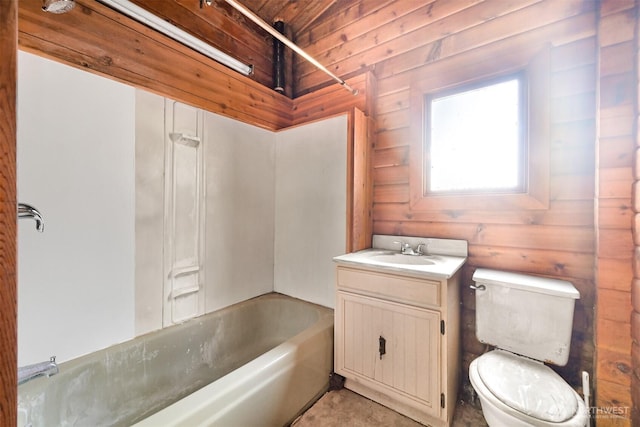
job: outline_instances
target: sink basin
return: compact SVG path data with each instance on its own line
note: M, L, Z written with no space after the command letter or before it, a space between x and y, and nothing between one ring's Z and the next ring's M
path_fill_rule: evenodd
M383 253L381 254L376 254L371 256L371 259L379 262L392 264L413 265L432 265L436 263L431 256L405 255L398 253Z
M337 256L332 259L337 263L349 267L362 268L402 275L450 279L462 267L468 254L466 241L417 237L375 235L373 240L374 246L366 249ZM425 253L418 255L406 255L401 253L398 247L397 241L406 241L415 251L420 247Z

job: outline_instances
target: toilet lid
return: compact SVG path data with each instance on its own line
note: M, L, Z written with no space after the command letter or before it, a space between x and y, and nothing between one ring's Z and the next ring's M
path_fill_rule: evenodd
M552 422L563 422L574 416L579 408L575 393L571 387L556 373L546 365L502 350L494 350L478 358L476 363L478 374L483 383L493 394L497 398L510 407L529 416L542 420Z

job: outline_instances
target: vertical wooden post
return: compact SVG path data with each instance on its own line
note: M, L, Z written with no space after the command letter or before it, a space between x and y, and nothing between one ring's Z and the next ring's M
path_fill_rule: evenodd
M17 217L16 182L16 122L17 16L18 0L1 0L0 5L0 50L2 57L0 64L0 124L0 425L9 426L16 424L17 410L17 303L16 240Z
M633 241L635 249L634 256L633 280L631 284L631 299L632 303L631 324L631 337L632 341L631 352L631 390L632 410L630 415L631 419L631 425L640 425L640 196L637 192L640 188L640 141L638 131L640 120L639 104L640 84L638 77L640 58L640 25L640 10L638 0L634 0L635 27L634 32L635 44L634 48L635 84L634 110L635 116L635 133L634 180L632 194L632 208L634 213L632 224Z
M623 2L604 1L599 3L598 30L597 108L596 183L596 233L597 238L596 267L597 276L595 324L595 357L593 383L595 394L592 411L596 425L619 426L637 425L639 415L635 398L639 384L637 365L638 345L640 341L640 318L637 311L640 305L634 296L634 289L640 276L640 241L636 224L640 213L640 200L638 196L640 177L637 160L638 151L637 130L637 60L636 46L638 0ZM613 199L607 188L611 188L612 175L624 171L623 191L619 192L616 203L631 206L633 220L613 225L608 224L600 214L605 211L600 207ZM615 150L611 142L625 139L635 142L636 159L626 164L607 162L606 158ZM613 273L606 268L613 262L629 262L632 268ZM633 238L633 248L629 246L623 248L618 243L620 236ZM618 236L614 252L608 248L607 242L613 236ZM619 46L628 46L626 53L618 52Z
M350 166L352 179L351 214L351 251L357 251L371 247L371 233L373 221L372 217L373 181L371 174L371 149L373 134L373 121L358 109L353 108L353 125L350 130L353 141L352 158Z

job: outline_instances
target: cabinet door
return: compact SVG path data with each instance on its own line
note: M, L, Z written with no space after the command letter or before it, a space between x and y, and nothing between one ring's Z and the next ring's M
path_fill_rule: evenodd
M337 297L335 334L336 332L336 372L384 394L391 395L404 403L438 416L440 412L440 313L438 312L339 291Z

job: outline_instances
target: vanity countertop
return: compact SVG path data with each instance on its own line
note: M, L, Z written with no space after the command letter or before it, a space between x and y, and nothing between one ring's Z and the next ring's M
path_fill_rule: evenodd
M373 241L375 247L334 257L334 261L339 264L379 269L388 271L441 279L449 279L460 269L467 259L467 241L455 240L412 237L375 235ZM412 247L416 247L420 244L427 248L424 255L403 255L400 251L398 242L409 243Z

